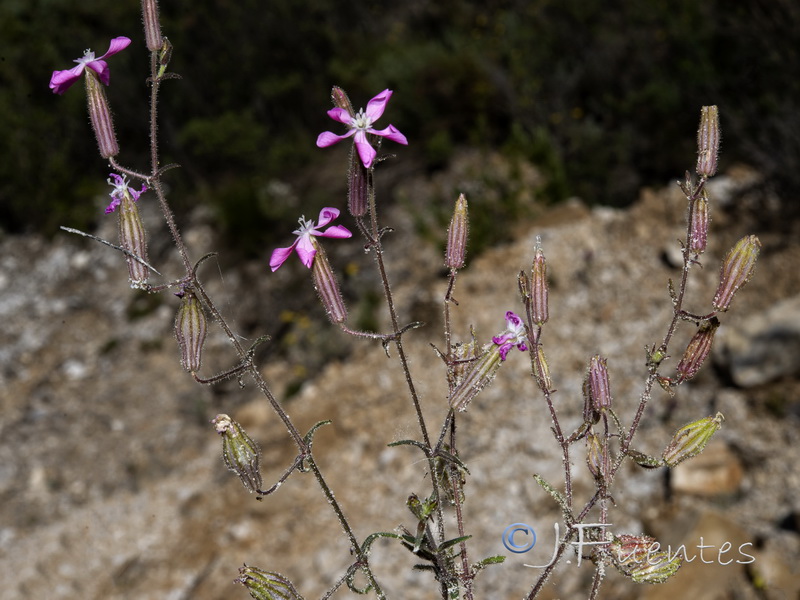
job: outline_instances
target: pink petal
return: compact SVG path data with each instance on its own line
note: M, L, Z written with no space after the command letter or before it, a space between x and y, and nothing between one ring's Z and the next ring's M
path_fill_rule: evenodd
M367 117L373 122L379 119L383 113L386 105L393 92L387 89L382 92L370 100L365 111Z
M319 215L315 229L321 228L334 220L339 216L340 212L338 209L331 207L325 207L320 211Z
M382 130L377 130L369 129L368 132L372 134L384 137L393 141L404 145L408 145L407 139L397 128L390 124L388 127Z
M349 124L351 120L351 116L346 110L342 108L337 107L327 111L328 116L333 119L340 122L345 124Z
M343 135L337 135L333 133L328 131L324 132L319 135L316 143L317 147L321 148L330 146L335 144L351 136L356 132L352 129Z
M360 158L365 168L370 168L377 153L375 149L370 145L366 138L366 134L362 131L357 131L354 142Z
M305 235L300 237L296 247L297 253L301 261L306 267L311 268L314 257L317 251L314 247L309 235Z
M97 60L86 63L86 66L92 70L97 73L99 79L104 85L108 85L110 80L110 71L107 63L103 60Z
M318 234L323 237L338 238L340 239L352 237L352 232L345 227L339 225L335 225L330 227L322 233Z
M286 248L278 248L274 250L271 256L270 261L270 265L272 272L276 271L288 258L291 254L297 244L297 242L291 246Z
M111 56L121 51L127 47L131 43L130 39L124 36L119 36L111 40L109 48L107 52L102 56L97 59L98 60Z
M53 72L49 86L55 94L62 94L80 78L84 69L84 65L81 64L71 69L56 71Z

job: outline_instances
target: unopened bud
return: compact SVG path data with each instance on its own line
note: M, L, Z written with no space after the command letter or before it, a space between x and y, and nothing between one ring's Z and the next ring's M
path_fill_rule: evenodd
M113 122L105 92L102 85L94 71L90 69L85 69L84 74L90 119L98 144L101 157L107 159L119 154L119 147L116 139Z
M700 196L692 205L691 210L689 229L689 250L693 255L698 255L704 252L706 248L709 225L709 204L707 194L704 189Z
M738 241L728 254L722 264L719 285L713 301L713 306L719 311L723 312L727 311L736 292L749 281L753 274L756 261L760 252L761 244L758 238L754 235L744 237Z
M240 583L247 588L252 598L256 600L302 600L302 596L297 591L289 580L284 576L275 572L268 572L257 568L245 565L239 568L239 577L234 579L234 583Z
M251 492L260 493L262 482L260 471L260 460L261 452L259 446L249 437L240 424L234 421L227 414L219 414L211 421L215 426L216 432L222 436L223 458L225 465L239 476L244 486Z
M369 176L368 171L363 165L354 146L350 154L350 167L348 173L348 210L353 217L362 217L367 214L369 201Z
M162 46L162 40L161 29L159 21L157 0L142 0L142 7L146 46L151 52L160 50Z
M450 407L460 411L465 410L472 399L482 390L493 381L503 361L501 355L499 346L492 344L488 352L474 362L464 376L460 383L453 391L449 399Z
M710 353L715 333L720 324L719 320L715 316L710 319L702 323L697 331L690 341L677 368L678 384L695 376Z
M719 430L724 419L723 415L719 412L713 417L707 417L688 424L678 430L667 447L662 454L663 461L668 467L673 467L680 463L701 453L713 435Z
M350 101L348 96L344 90L337 86L332 87L331 99L335 107L343 109L348 113L350 117L355 117L355 112Z
M336 324L343 323L347 318L347 311L335 276L323 248L312 238L313 245L317 251L313 259L312 272L315 289L316 289L328 316L332 323Z
M599 481L606 479L610 470L610 459L607 446L603 442L599 436L593 433L586 434L587 456L587 465L594 478Z
M192 291L180 291L181 303L176 316L175 325L175 334L181 353L181 363L185 370L192 372L199 371L201 364L201 354L207 331L207 320L199 300Z
M159 57L158 61L160 66L160 70L159 74L163 74L163 72L166 68L170 62L173 50L173 46L167 37L163 35L162 41L159 52Z
M717 106L704 106L701 110L701 119L698 131L698 148L697 173L702 177L708 178L714 175L717 169L718 155L720 143L720 132L718 111Z
M537 237L535 255L532 266L531 291L531 308L532 320L536 325L541 325L547 321L549 316L548 307L548 295L547 270L545 258L541 248L539 238Z
M610 407L612 402L609 379L607 368L607 360L597 355L591 357L588 375L588 390L592 405L593 410L599 413L603 410Z
M129 193L125 193L120 196L119 213L119 234L121 247L133 254L144 261L148 261L146 234L142 220L136 203ZM126 256L129 273L129 279L131 288L146 289L149 272L148 267L130 256Z
M448 230L446 253L445 266L452 270L460 269L464 266L469 223L468 214L468 206L466 198L464 194L460 194L456 202L453 216L452 216Z

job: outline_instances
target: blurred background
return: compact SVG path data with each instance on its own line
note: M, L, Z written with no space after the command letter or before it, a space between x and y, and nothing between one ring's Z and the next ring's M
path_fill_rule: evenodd
M468 146L530 161L544 172L539 197L554 204L574 195L593 205L627 206L643 185L662 184L683 172L695 148L691 137L701 105L719 104L724 136L723 166L742 160L757 168L782 197L794 198L800 186L798 159L800 80L800 7L791 0L696 1L692 0L586 2L582 0L380 1L289 0L173 0L161 2L162 29L176 48L171 70L184 76L183 82L167 82L161 101L162 151L166 160L180 163L183 168L170 174L176 211L202 204L211 208L239 252L261 255L278 221L294 224L298 206L286 198L302 197L304 206L322 207L344 189L341 176L322 187L319 177L332 151L319 151L314 143L319 131L342 128L326 116L332 84L345 88L357 108L387 86L395 91L384 120L397 126L410 140L414 162L403 169L429 174L446 167L458 149ZM79 85L60 98L46 88L52 70L69 68L88 46L100 56L113 36L126 35L135 42L111 61L112 83L108 91L122 149L121 162L143 168L147 163L145 125L147 52L143 47L139 1L109 3L101 0L6 0L1 4L0 133L6 159L0 166L0 222L6 232L37 231L51 236L61 223L89 229L101 216L85 198L105 191L106 169L99 160L87 124L84 93ZM494 223L515 218L523 208L508 200L502 206L474 208L492 213Z

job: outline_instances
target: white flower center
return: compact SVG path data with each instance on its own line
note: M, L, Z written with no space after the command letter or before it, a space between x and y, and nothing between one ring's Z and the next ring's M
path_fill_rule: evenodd
M95 60L95 53L89 49L86 49L83 57L73 61L79 64L85 64L91 62Z
M350 124L351 128L360 130L365 131L372 125L372 120L365 114L364 109L360 109L356 116L352 118Z

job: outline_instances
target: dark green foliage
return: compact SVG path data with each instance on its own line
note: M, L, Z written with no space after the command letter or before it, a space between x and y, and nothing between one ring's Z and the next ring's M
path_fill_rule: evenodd
M499 149L533 162L546 171L550 201L577 194L590 203L628 204L642 184L662 184L683 168L700 105L720 105L726 160L754 163L787 190L800 188L794 166L798 152L800 82L789 75L800 68L798 10L791 0L728 2L672 1L587 3L582 0L401 2L272 1L161 0L163 30L175 46L171 68L185 79L164 84L160 129L164 159L181 163L183 170L169 175L174 189L170 197L178 212L200 201L212 203L230 235L248 252L265 254L271 231L291 230L297 217L295 204L269 192L277 181L303 197L304 206L341 205L347 150L318 150L313 143L321 130L344 130L326 116L331 85L342 85L358 108L386 86L396 90L385 118L408 136L409 149L384 146L385 151L413 157L428 171L446 166L456 148ZM107 193L108 167L99 159L86 115L84 93L79 84L59 98L46 88L51 70L68 68L87 46L102 54L111 36L126 35L134 40L129 49L111 58L112 83L108 91L125 165L145 170L148 163L146 62L138 0L113 3L96 0L31 0L0 5L0 38L4 39L0 81L0 134L7 158L0 167L0 221L7 230L35 229L53 234L61 224L87 228L104 216L93 196ZM319 170L333 152L341 152L341 180Z

